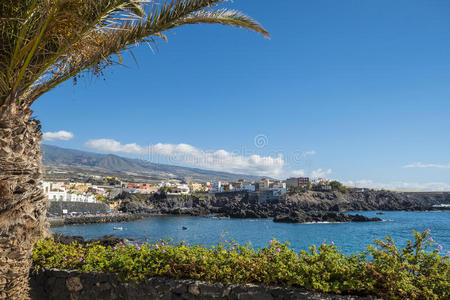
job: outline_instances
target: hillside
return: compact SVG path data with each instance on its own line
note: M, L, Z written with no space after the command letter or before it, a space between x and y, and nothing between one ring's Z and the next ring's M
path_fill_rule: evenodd
M40 146L43 151L43 162L47 170L51 167L58 167L66 169L71 169L100 172L147 177L155 179L188 179L198 181L234 181L241 179L252 181L262 178L257 176L238 174L208 170L153 163L143 160L127 158L111 154L100 154L91 152L62 148L44 144Z

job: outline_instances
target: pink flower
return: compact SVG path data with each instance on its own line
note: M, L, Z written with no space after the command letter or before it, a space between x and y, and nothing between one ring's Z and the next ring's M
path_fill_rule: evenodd
M434 241L432 237L430 237L427 239L431 242L433 242Z
M426 231L430 233L431 233L431 229L428 228Z
M163 241L161 244L161 246L163 246L164 248L165 245Z
M280 248L277 248L276 251L279 252L281 251Z
M447 251L447 255L450 255L450 251Z
M78 259L81 261L83 261L83 258L81 257Z
M159 245L157 243L155 246L156 249L159 249Z
M68 259L65 257L63 257L62 260L65 261Z
M202 256L203 259L205 259L205 256Z
M271 240L270 239L269 244L272 244L273 242L273 240Z
M335 245L334 240L333 242L332 240L331 245Z
M165 251L163 248L162 253L166 253L166 249Z
M117 249L118 248L114 247L113 250L116 251Z
M441 250L442 250L443 246L442 245L438 245L438 249Z
M137 246L136 248L137 250L141 250L141 247Z
M234 251L234 247L231 247L231 251Z

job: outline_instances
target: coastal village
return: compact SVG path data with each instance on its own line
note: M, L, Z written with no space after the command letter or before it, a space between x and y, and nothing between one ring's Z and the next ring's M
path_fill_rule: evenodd
M246 192L254 194L257 198L259 203L270 201L282 201L286 199L285 195L289 190L308 189L327 191L331 190L330 182L322 178L313 180L307 177L297 177L289 178L283 181L273 180L266 178L256 181L248 182L243 179L238 180L235 182L224 182L220 181L212 182L201 182L177 180L171 180L161 181L157 183L133 182L125 182L114 176L89 176L84 182L58 181L44 181L42 187L45 194L50 201L73 202L85 202L89 203L106 202L124 192L132 194L140 194L149 195L153 194L180 195L191 195L203 193L215 194L222 193L227 193Z

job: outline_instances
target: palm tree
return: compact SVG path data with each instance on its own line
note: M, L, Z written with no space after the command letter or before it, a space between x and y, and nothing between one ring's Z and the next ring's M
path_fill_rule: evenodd
M214 23L250 29L268 36L267 32L255 21L240 12L217 8L224 0L174 0L170 2L142 0L0 0L0 7L0 280L0 299L23 299L28 297L28 274L31 262L31 253L34 242L47 232L45 215L47 200L40 188L42 170L40 146L41 137L40 122L32 117L31 104L41 96L61 83L83 72L90 72L95 75L101 75L102 70L109 66L122 63L121 53L140 43L154 44L157 39L166 39L164 32L182 25L204 23Z

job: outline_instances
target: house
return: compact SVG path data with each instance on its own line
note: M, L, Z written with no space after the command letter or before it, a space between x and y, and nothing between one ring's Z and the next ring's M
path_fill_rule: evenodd
M135 189L139 188L139 185L134 183L128 183L126 188L129 189Z
M153 187L149 184L139 184L138 187L140 189L149 189Z
M76 202L82 202L95 203L96 201L96 196L92 194L73 193L69 192L67 193L67 197L65 201Z
M244 191L255 192L256 188L254 184L250 183L246 183L242 186L242 190Z
M206 187L199 183L194 182L190 182L188 185L190 190L193 192L199 192L206 191Z
M272 184L271 185L271 189L277 190L278 189L286 189L286 183L284 182L278 181L280 182L275 182Z
M96 203L96 197L94 194L80 191L76 189L70 189L71 186L67 186L61 182L43 182L42 186L44 193L50 201L60 201L83 202L89 202Z
M66 189L63 182L46 182L44 181L42 186L43 188L44 194L47 196L49 200L54 201L66 201L67 194Z
M293 187L304 186L310 184L310 180L309 177L294 177L286 179L286 183L287 187Z
M231 192L235 190L234 186L232 185L234 184L229 183L225 183L222 185L223 189L222 188L223 192Z
M171 194L182 194L186 195L190 193L190 190L188 185L186 184L178 184L172 187L171 188L171 192L167 193L170 195Z
M209 192L212 193L220 193L224 191L223 188L222 182L220 181L212 183L211 188Z
M158 192L158 188L156 186L144 185L143 186L139 186L139 188L135 189L134 188L134 193L145 194L152 194Z
M270 182L268 178L264 178L259 181L255 182L255 190L258 191L263 191L268 190L270 186Z
M100 188L96 186L91 186L89 187L88 187L87 191L93 194L99 195L103 195L105 194L105 190L104 188Z

